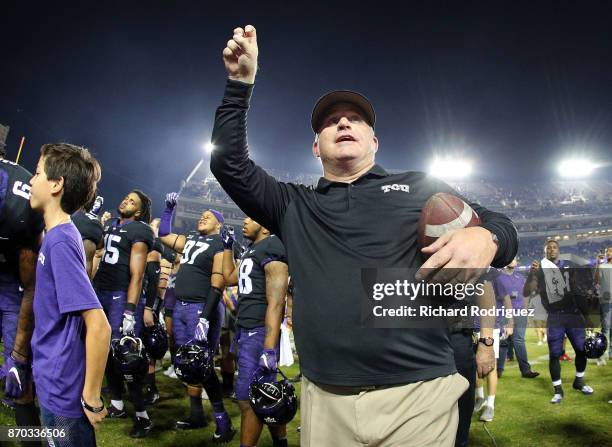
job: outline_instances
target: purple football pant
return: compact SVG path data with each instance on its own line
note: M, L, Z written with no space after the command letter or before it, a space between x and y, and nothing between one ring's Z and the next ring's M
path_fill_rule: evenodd
M238 377L235 384L235 389L236 399L240 401L245 401L249 400L249 387L254 378L254 374L259 366L259 360L263 352L265 336L265 328L263 326L251 329L238 328L237 338L238 346ZM268 383L276 380L276 374L264 379ZM277 362L280 357L280 349L277 345L276 352Z
M176 289L167 289L167 290L164 296L164 309L172 311L175 308L176 304L176 296L174 290Z
M195 303L183 301L177 298L173 313L173 328L175 343L178 347L194 339L195 330L205 306L204 302ZM209 347L213 355L216 351L220 341L222 323L224 308L220 302L211 316L209 329L207 337Z
M585 334L584 321L581 315L577 313L569 313L553 312L548 315L547 324L547 337L550 357L560 357L563 353L563 341L566 335L570 342L576 353L580 353L584 352Z
M127 303L127 292L123 291L109 291L96 289L96 293L106 315L112 330L111 339L118 339L122 337L121 330L124 310ZM135 317L135 335L139 336L143 326L143 317L145 301L142 295L136 308Z
M13 286L0 288L0 332L4 348L4 361L3 365L7 365L7 359L10 355L13 349L17 330L19 313L23 293L19 291L19 286ZM3 366L0 370L0 377L6 377L6 372Z

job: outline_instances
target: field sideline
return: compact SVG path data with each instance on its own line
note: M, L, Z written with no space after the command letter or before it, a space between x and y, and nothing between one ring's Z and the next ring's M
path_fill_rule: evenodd
M535 371L541 372L540 378L532 379L521 379L516 362L507 363L505 372L499 383L495 406L495 420L486 425L499 447L537 446L542 447L612 445L612 404L607 403L612 397L612 363L598 368L591 359L587 368L586 381L596 392L591 396L584 396L570 388L574 373L573 363L562 362L562 375L566 397L561 405L549 404L552 390L548 373L547 348L537 346L535 335L531 329L527 333L528 351ZM155 427L151 436L143 440L135 440L128 437L127 433L131 427L131 420L106 420L101 431L97 435L98 445L118 447L126 445L137 446L162 446L183 447L213 445L210 441L214 430L214 422L205 429L189 432L180 432L173 430L173 421L188 412L188 403L184 396L184 389L180 381L169 379L158 372L158 384L162 400L150 411ZM472 447L484 447L495 446L481 423L474 417L470 434ZM289 446L299 446L299 434L296 430L299 424L299 412L288 428ZM240 418L238 405L230 400L225 400L226 405L235 426L238 430ZM0 425L13 425L13 412L2 406L0 410ZM269 433L265 431L257 447L272 447ZM290 378L298 373L297 366L285 369ZM239 446L238 436L228 446ZM210 414L210 405L205 401L205 411ZM330 447L341 447L330 440ZM298 395L301 388L296 384Z

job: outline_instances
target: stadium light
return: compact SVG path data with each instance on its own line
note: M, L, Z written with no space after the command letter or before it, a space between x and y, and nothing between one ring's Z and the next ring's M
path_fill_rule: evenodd
M214 150L214 146L211 142L207 142L204 146L204 151L208 154L209 154Z
M443 179L464 179L469 177L472 171L472 163L466 160L456 157L436 157L430 165L429 173L433 176Z
M571 158L563 160L559 163L558 167L558 171L561 177L566 178L582 178L590 176L596 167L596 165L589 160L585 158Z

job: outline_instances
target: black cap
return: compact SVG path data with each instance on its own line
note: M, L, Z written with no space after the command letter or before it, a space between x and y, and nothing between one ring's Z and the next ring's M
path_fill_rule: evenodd
M375 112L373 107L369 100L363 95L354 91L344 90L338 90L327 93L318 100L313 109L311 117L311 125L314 132L319 133L325 113L334 105L340 103L348 103L354 105L363 112L365 119L371 127L375 127Z

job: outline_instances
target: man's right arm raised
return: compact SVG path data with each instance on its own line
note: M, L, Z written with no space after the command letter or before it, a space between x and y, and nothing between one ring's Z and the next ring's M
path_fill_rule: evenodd
M253 26L248 25L243 29L237 27L223 52L223 57L228 76L225 92L222 103L217 110L212 137L213 150L210 165L211 171L232 200L250 217L275 233L279 233L282 218L290 198L290 185L278 181L258 166L249 158L246 127L246 119L256 74L258 53L256 31Z

